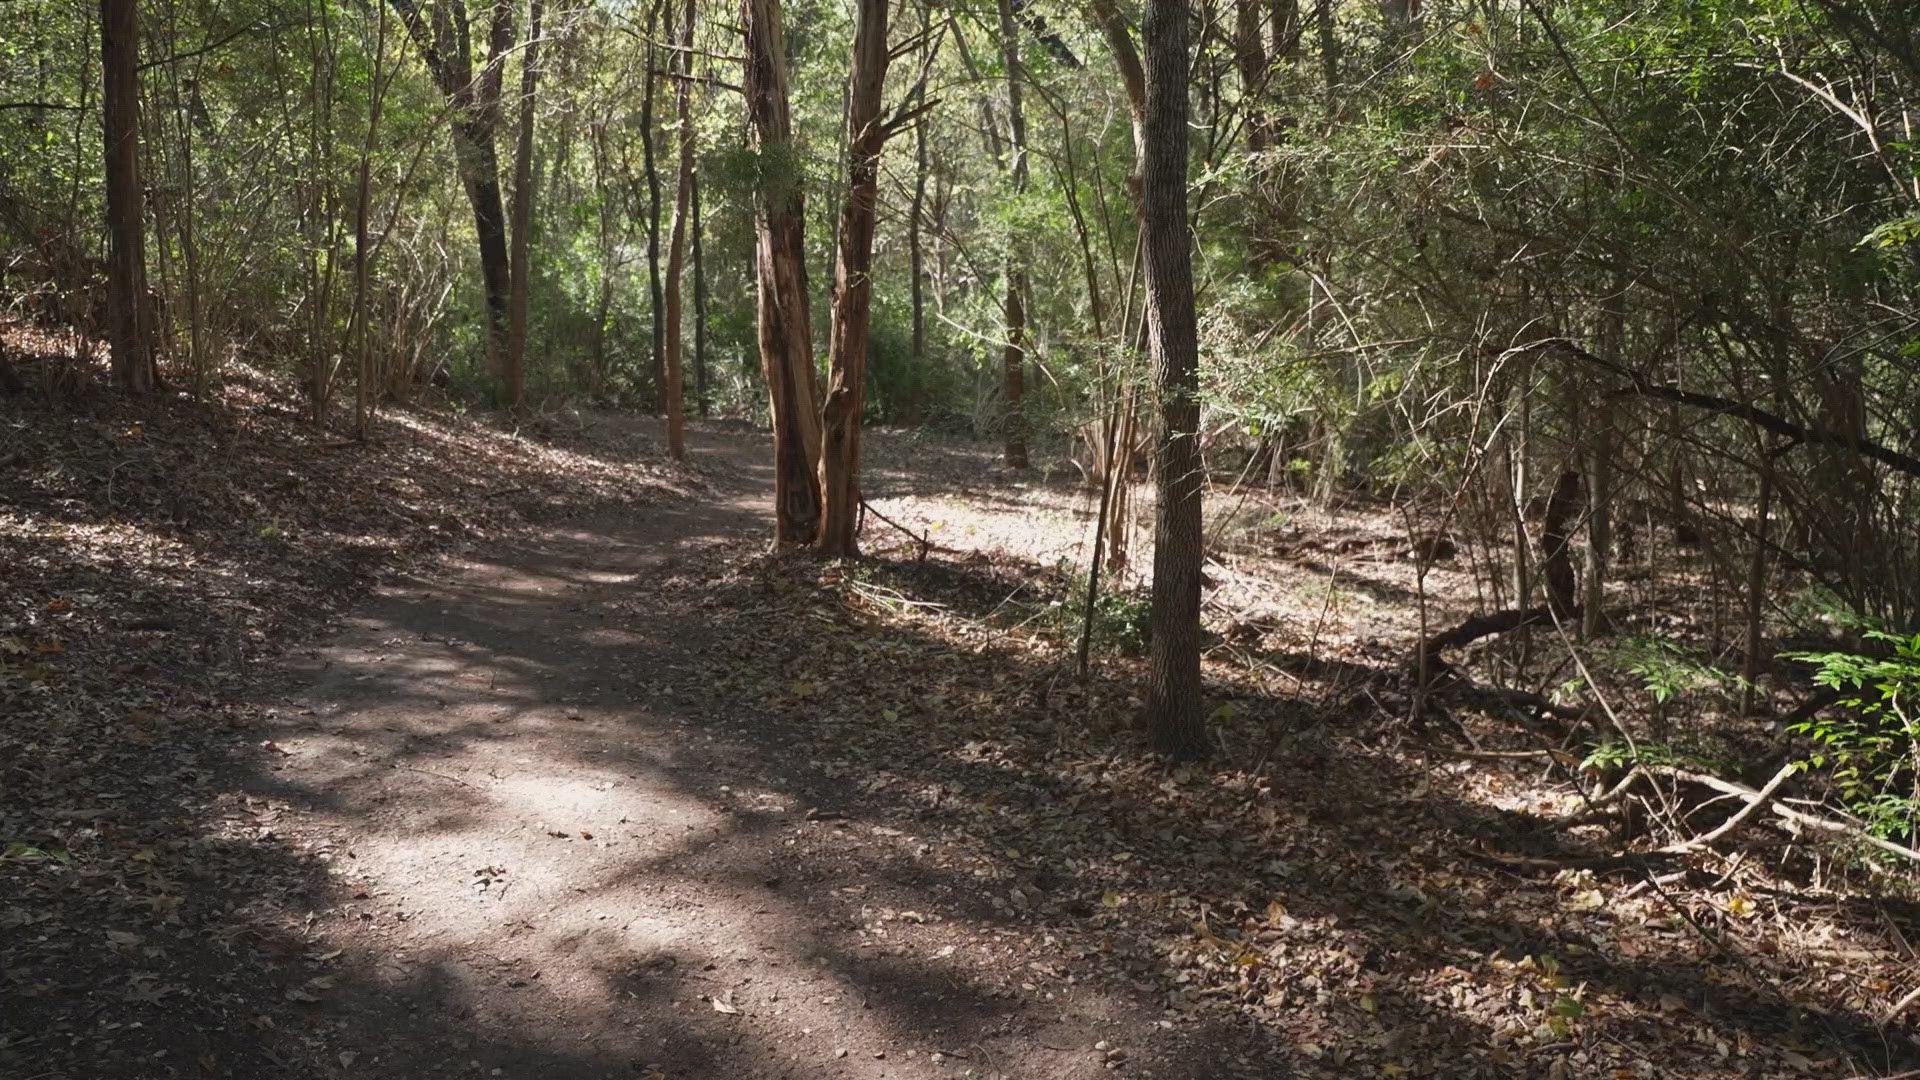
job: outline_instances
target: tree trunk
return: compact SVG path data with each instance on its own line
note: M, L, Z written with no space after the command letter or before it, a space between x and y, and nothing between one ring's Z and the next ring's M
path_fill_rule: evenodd
M506 352L511 288L511 271L504 205L498 174L498 161L491 125L483 132L475 125L460 125L455 137L457 159L461 162L464 183L474 214L482 272L488 321L488 352L497 370Z
M908 226L912 331L912 380L906 412L909 421L918 422L924 415L927 384L929 380L925 310L925 274L922 224L925 208L928 167L926 123L915 123L915 179ZM915 88L914 105L917 110L924 102L924 79ZM922 6L922 34L927 33L927 8Z
M118 386L136 393L151 393L159 385L154 334L146 297L143 197L139 163L138 52L138 20L136 0L101 0L104 156L107 226L109 238L108 313L113 375Z
M824 407L820 472L822 515L817 550L828 556L857 555L856 530L860 500L858 477L872 298L872 249L877 220L880 155L888 134L881 118L883 85L888 61L887 20L889 0L860 0L857 8L847 98L847 152L849 180L841 213L832 300L828 389Z
M356 436L364 441L370 436L373 411L376 405L374 367L368 323L371 264L370 236L371 164L377 144L384 99L383 75L387 30L387 9L382 6L378 18L367 127L358 162L355 197L354 293L351 318L352 344L356 361Z
M689 177L691 204L691 248L694 285L694 363L697 407L700 418L708 417L710 410L707 346L707 312L706 289L702 248L702 224L699 175L697 166Z
M506 216L500 185L496 142L504 61L514 44L512 0L498 0L493 9L487 63L478 76L474 75L468 12L461 0L451 0L430 27L416 0L390 0L391 5L401 16L436 83L450 105L452 137L457 168L474 214L483 281L488 327L488 359L497 371L506 357L511 287L511 275Z
M1027 262L1028 253L1016 230L1007 249L1004 304L1005 338L1003 361L1007 428L1005 434L1005 457L1008 467L1025 469L1029 465L1024 408ZM1008 89L1009 143L1007 150L1014 197L1023 198L1027 187L1026 135L1021 86L1023 78L1017 29L1012 13L1012 0L997 0L1002 49Z
M1257 157L1267 146L1267 113L1262 100L1266 96L1267 64L1265 41L1265 27L1261 9L1262 0L1235 0L1235 56L1240 82L1248 153Z
M1541 564L1550 606L1556 618L1563 622L1573 620L1579 613L1577 576L1573 567L1570 550L1571 530L1582 496L1582 476L1577 470L1565 469L1559 475L1545 506L1541 537L1542 557Z
M663 310L663 292L660 261L660 218L661 186L654 145L655 54L650 40L658 24L661 0L656 0L648 15L648 44L645 48L646 71L640 124L644 175L648 195L646 227L648 272L650 293L651 370L656 403L664 413L666 403ZM667 19L671 23L672 15L669 7Z
M532 210L535 192L534 137L537 64L543 9L542 0L529 0L529 24L522 64L522 81L518 138L515 157L510 260L510 304L502 390L503 404L510 409L519 409L523 399L530 293L530 261Z
M811 544L819 533L821 495L815 471L821 441L817 386L813 363L808 290L804 254L804 198L792 142L785 41L778 0L741 0L745 57L743 87L749 118L749 146L763 166L754 199L759 349L769 395L775 457L776 543Z
M669 452L677 460L685 459L683 384L681 334L682 312L681 280L686 256L689 212L694 169L694 145L691 103L691 77L677 79L676 100L678 161L674 211L671 224L666 275L664 287L663 370L664 380L662 405L666 423ZM690 76L693 34L693 0L686 0L679 42L684 74Z
M1334 91L1340 80L1341 56L1339 39L1336 30L1336 10L1334 0L1318 0L1315 11L1321 55L1323 81L1327 92L1327 109L1330 114L1337 110L1337 102Z
M1605 595L1613 544L1614 461L1618 438L1615 400L1603 390L1595 394L1591 417L1594 427L1588 465L1588 534L1582 619L1582 636L1593 637L1605 632L1607 621ZM1619 359L1625 347L1625 280L1618 277L1600 315L1598 338L1602 354Z
M1143 241L1151 351L1160 404L1154 573L1152 589L1148 721L1154 745L1177 759L1203 758L1210 748L1201 706L1200 631L1202 537L1202 471L1198 447L1198 348L1187 209L1188 117L1188 17L1186 0L1149 0L1144 28L1146 100L1141 153Z
M1753 715L1759 698L1757 682L1763 661L1764 619L1768 598L1766 594L1768 575L1768 533L1774 487L1777 454L1769 439L1761 439L1761 468L1757 501L1754 545L1748 569L1746 622L1744 632L1744 651L1739 709L1741 715Z

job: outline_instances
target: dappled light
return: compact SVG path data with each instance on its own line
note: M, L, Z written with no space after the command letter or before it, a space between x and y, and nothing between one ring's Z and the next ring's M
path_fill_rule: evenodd
M633 2L10 0L0 30L0 1080L1095 1080L1917 1080L1920 1046L1920 182L1913 129L1920 75L1910 0L1623 5L1602 0L981 0L660 0Z

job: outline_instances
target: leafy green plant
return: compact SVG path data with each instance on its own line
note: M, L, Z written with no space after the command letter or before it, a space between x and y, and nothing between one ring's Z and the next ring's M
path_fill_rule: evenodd
M1110 589L1104 584L1097 597L1093 614L1092 649L1127 656L1144 656L1149 642L1150 598L1143 589ZM1064 587L1063 594L1051 600L1041 614L1042 622L1053 633L1064 639L1075 639L1082 629L1087 581L1083 572L1063 564L1057 569Z
M1726 755L1717 753L1710 747L1689 744L1643 743L1631 748L1624 743L1608 741L1594 747L1582 762L1582 770L1619 771L1636 766L1683 768L1716 771Z
M1608 650L1609 659L1617 666L1639 677L1644 687L1657 703L1664 705L1684 693L1729 690L1738 686L1738 679L1689 654L1677 642L1657 636L1642 635L1623 638Z
M1872 834L1883 837L1911 835L1920 819L1920 734L1912 704L1920 694L1920 633L1909 636L1871 630L1863 636L1891 647L1889 655L1876 657L1849 652L1794 653L1790 657L1816 666L1815 683L1843 692L1836 709L1794 725L1789 729L1811 741L1816 751L1804 761L1804 767L1827 771L1851 811L1863 818Z

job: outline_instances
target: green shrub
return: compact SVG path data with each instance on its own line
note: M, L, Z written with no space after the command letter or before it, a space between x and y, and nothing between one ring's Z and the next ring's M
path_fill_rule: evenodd
M1865 637L1891 645L1891 655L1874 657L1847 652L1789 654L1792 658L1816 665L1816 683L1843 692L1836 709L1792 726L1791 730L1809 739L1815 750L1802 767L1826 770L1850 810L1861 817L1873 834L1885 838L1913 835L1920 810L1915 784L1920 783L1920 729L1916 729L1912 702L1920 693L1920 634L1906 636L1871 630Z

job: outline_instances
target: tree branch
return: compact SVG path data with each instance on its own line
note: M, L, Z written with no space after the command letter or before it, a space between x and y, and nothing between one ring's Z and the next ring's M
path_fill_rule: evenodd
M1766 431L1805 443L1848 449L1886 465L1905 475L1920 477L1920 460L1865 438L1852 436L1821 427L1802 425L1744 402L1680 389L1676 386L1651 382L1641 375L1617 363L1595 355L1565 338L1548 338L1518 347L1514 352L1556 349L1600 367L1628 381L1628 387L1614 392L1656 398L1743 420Z

